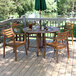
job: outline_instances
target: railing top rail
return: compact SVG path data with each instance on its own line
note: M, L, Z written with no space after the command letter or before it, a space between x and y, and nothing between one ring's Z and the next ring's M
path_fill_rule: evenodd
M76 21L76 18L63 18L57 17L59 18L25 18L26 22L28 20L33 20L37 21L42 20L55 21ZM5 24L11 22L18 21L22 21L23 18L18 18L16 19L9 19L1 21L0 20L0 25L3 24Z
M7 19L7 20L0 21L0 25L3 24L7 23L11 21L11 19Z
M23 18L20 18L16 19L9 19L1 21L0 20L0 25L5 24L11 22L17 21L17 20L21 21L22 19Z

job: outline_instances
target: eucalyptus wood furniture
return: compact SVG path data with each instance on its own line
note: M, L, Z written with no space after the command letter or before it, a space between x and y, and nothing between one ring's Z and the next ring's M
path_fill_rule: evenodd
M17 31L15 34L16 34L16 42L19 38L19 41L23 40L24 42L24 35L18 33L17 35ZM36 21L32 22L33 23L26 22L26 27L29 27L31 30L33 25L34 26L36 23ZM23 25L16 21L13 23L12 24L13 29L17 28L18 25ZM30 43L29 36L32 34L30 33L31 34L26 34L26 38L29 38L27 39L28 41L28 48L29 50L29 45ZM22 40L22 38L23 38L23 39Z
M8 46L13 47L15 55L15 61L17 61L17 47L21 46L19 45L24 45L25 47L25 51L27 55L26 44L26 36L24 36L24 41L16 41L15 39L15 35L12 30L12 28L8 28L10 29L6 29L2 30L4 38L3 47L3 57L5 57L5 47ZM8 43L6 43L6 39L8 38L12 40Z
M46 47L49 46L53 47L56 51L56 54L57 60L56 60L58 64L58 50L63 48L67 47L68 57L69 59L69 51L68 38L69 32L67 31L65 32L58 33L57 37L56 37L55 41L54 41L50 43L51 42L47 43L46 41L46 37L45 40L45 46L44 57L45 59L46 53ZM66 41L66 43L65 43L61 41Z
M72 23L66 22L64 27L64 31L69 31L69 36L72 37L72 46L73 44L73 28L74 24Z
M59 28L55 27L50 27L52 26L48 27L47 26L48 30L43 30L45 29L41 30L39 30L41 29L37 27L36 29L29 30L29 28L28 27L23 29L23 31L27 34L36 34L37 46L37 57L39 54L39 47L41 47L41 43L40 45L41 41L41 37L40 37L42 33L43 37L43 41L46 41L44 40L45 34L46 33L53 33L59 31Z
M18 41L19 39L19 41L23 40L24 42L24 34L21 34L23 31L22 32L22 27L20 26L24 26L22 24L16 21L12 23L12 27L14 32L16 36L16 41ZM19 33L20 33L20 34L19 34Z

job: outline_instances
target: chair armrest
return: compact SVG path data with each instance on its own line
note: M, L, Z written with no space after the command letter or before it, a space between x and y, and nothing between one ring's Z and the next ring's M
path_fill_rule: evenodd
M15 35L26 35L23 33L15 33Z
M44 37L46 38L56 40L56 38L52 37Z

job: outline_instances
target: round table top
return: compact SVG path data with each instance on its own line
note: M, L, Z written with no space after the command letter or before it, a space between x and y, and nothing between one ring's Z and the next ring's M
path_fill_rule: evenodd
M56 27L48 26L47 25L48 30L44 29L40 30L39 27L34 28L30 29L29 28L29 27L24 28L23 31L26 33L36 34L39 33L51 33L59 31L60 29Z

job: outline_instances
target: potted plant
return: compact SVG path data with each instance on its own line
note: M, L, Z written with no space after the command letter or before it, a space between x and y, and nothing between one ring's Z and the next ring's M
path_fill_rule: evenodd
M44 28L45 30L46 28L47 21L44 21L43 19L42 25Z
M29 29L32 29L33 22L31 21L29 21L28 26L29 24Z
M13 30L16 34L16 32L22 33L23 32L22 27L23 29L23 25L18 22L14 22L12 25Z

